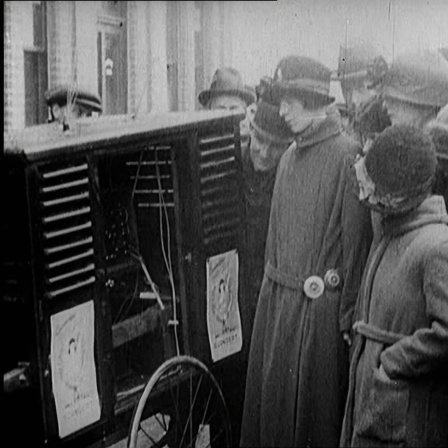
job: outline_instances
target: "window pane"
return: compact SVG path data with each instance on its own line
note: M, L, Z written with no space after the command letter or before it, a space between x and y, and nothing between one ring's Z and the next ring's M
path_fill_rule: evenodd
M38 124L39 120L39 93L38 60L38 53L35 52L25 51L24 56L25 82L25 125L28 126Z
M43 8L42 4L38 4L34 3L33 6L33 34L34 46L39 48L43 48L45 43L44 26Z

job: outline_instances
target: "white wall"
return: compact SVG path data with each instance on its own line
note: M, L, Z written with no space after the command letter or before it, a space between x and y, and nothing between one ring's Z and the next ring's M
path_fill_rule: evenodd
M448 0L279 0L273 1L235 2L235 19L233 23L233 62L235 67L241 71L247 83L257 84L261 75L272 75L276 65L280 58L289 54L303 54L320 60L332 69L337 69L339 45L364 39L372 44L389 62L398 53L414 49L448 47Z

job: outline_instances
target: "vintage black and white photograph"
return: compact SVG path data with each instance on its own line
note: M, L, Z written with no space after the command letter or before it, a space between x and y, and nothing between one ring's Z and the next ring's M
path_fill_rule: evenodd
M2 273L4 446L47 448L323 448L448 447L448 0L120 1L31 1L4 1L4 100Z

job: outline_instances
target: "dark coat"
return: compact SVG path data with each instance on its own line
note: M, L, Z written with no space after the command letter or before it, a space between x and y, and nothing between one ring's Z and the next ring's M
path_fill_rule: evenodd
M348 349L340 333L351 328L353 309L364 264L369 249L371 236L370 215L359 203L347 175L349 164L359 148L355 142L342 134L338 123L331 117L288 149L281 159L274 188L266 250L266 267L257 307L250 351L242 429L241 446L337 446L340 434L348 375ZM308 299L303 290L303 280L312 275L323 276L331 268L338 269L343 279L342 289L326 289L318 299Z
M257 302L264 273L265 261L265 251L268 229L272 195L275 181L277 167L267 171L255 171L250 156L249 145L247 149L243 154L244 185L246 220L246 295L244 299L245 317L243 324L245 339L244 344L249 346Z
M422 203L419 208L402 217L386 221L382 238L377 247L372 251L364 277L359 302L359 322L355 323L358 333L350 370L350 385L340 446L369 447L402 446L417 447L448 447L448 225L448 217L443 200L440 196L432 196ZM379 365L382 364L387 376L380 375Z
M240 273L241 277L240 284L244 281L245 289L239 305L242 323L243 345L241 352L220 363L222 369L221 384L231 420L233 439L235 443L239 442L247 371L248 355L258 295L263 277L265 248L269 221L270 207L276 172L276 167L268 171L259 172L255 171L250 156L250 141L243 145L242 160L244 179L246 249L242 259Z

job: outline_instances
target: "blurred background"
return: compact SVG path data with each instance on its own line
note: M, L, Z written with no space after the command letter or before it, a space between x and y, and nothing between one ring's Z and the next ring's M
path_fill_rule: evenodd
M448 0L280 0L276 1L10 1L4 1L4 133L47 121L48 113L44 98L45 91L65 83L98 92L103 102L103 115L200 109L198 94L209 86L214 72L219 66L232 66L241 72L246 83L256 85L262 75L272 75L279 58L291 54L308 55L323 62L336 72L340 48L362 43L370 45L389 62L397 54L407 50L448 48Z
M256 2L234 2L235 18L234 29L233 62L241 71L248 83L258 83L260 73L272 75L279 58L291 54L300 54L319 59L333 70L337 70L340 45L351 47L362 42L370 45L389 62L395 54L414 50L442 48L448 46L448 1L442 0L280 0Z

